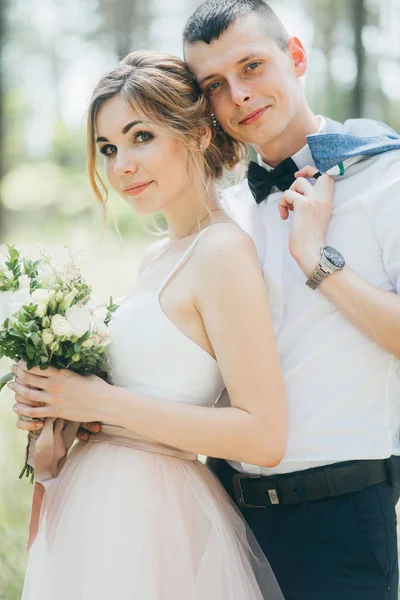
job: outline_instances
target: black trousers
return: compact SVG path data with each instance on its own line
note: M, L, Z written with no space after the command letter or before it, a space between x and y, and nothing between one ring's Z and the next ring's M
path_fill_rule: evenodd
M398 561L395 506L392 487L388 481L365 488L361 491L302 505L275 505L264 508L240 508L245 519L254 533L276 576L286 600L398 600ZM233 499L232 477L235 472L226 461L211 459L208 464Z

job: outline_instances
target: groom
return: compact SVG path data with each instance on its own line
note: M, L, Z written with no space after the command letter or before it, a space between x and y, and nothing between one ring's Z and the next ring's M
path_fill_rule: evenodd
M230 210L256 242L268 287L277 341L286 381L291 419L287 453L279 466L272 468L218 461L211 464L253 530L278 579L286 600L397 600L398 572L393 470L399 462L390 455L399 455L400 385L400 141L391 129L370 120L352 120L343 125L312 113L299 80L307 70L307 58L300 40L289 37L281 21L263 0L210 0L199 7L187 22L183 35L185 58L203 91L209 96L215 118L213 123L231 136L256 148L259 164L251 164L247 180L229 204ZM302 232L302 215L314 207L296 197L283 203L282 193L294 180L294 172L308 165L337 176L333 215L325 239L320 240L316 231Z

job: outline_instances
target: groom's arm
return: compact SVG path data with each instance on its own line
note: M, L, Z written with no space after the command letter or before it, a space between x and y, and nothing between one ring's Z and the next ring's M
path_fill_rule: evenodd
M320 291L362 332L384 349L400 359L400 295L374 287L348 267L346 265L343 270L332 273L320 286Z
M319 287L320 292L328 299L362 332L384 349L400 359L400 179L398 175L398 159L382 177L382 184L376 192L371 191L371 200L368 207L376 238L379 242L384 269L391 284L392 291L383 290L372 285L346 265L342 270L334 272L325 279ZM321 245L321 239L316 232L314 243L309 236L303 238L301 230L298 239L292 241L292 248L297 249L291 253L308 278L319 261L319 249ZM301 217L301 211L307 212L307 206L300 201L296 206L297 217ZM292 228L292 232L296 237L300 230Z

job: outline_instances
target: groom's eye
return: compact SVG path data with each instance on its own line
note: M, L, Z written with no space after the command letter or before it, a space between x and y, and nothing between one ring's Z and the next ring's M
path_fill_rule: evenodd
M261 63L259 62L252 62L254 63L250 63L247 67L246 70L253 70L258 67Z

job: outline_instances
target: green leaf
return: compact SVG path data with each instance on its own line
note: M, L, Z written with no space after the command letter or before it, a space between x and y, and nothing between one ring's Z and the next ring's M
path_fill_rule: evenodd
M12 373L8 373L0 377L0 391L2 390L5 385L8 385L6 384L14 379L14 374Z
M33 359L35 355L35 349L28 345L26 347L26 352L29 359Z
M25 464L19 476L19 480L20 479L25 476L25 477L30 478L30 483L32 484L34 481L34 470L30 465L26 464Z
M31 340L35 346L37 346L42 342L42 338L37 334L39 333L33 333L31 336Z

